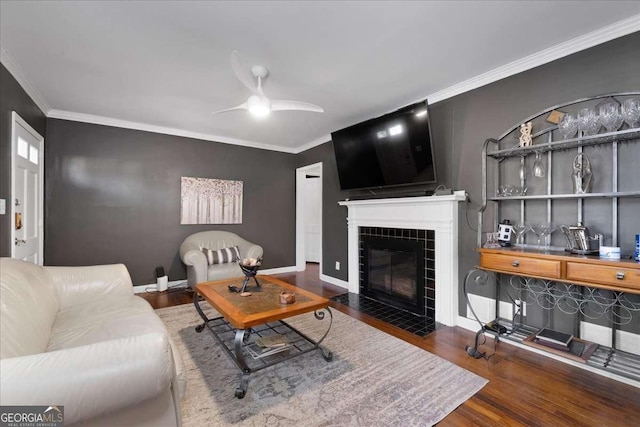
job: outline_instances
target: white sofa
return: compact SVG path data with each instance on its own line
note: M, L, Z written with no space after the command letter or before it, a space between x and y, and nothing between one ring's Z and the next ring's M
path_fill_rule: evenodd
M133 294L132 282L126 267L122 264L84 267L43 267L13 259L1 258L0 266L0 405L64 405L65 425L116 426L177 426L181 425L180 400L186 387L181 358L164 325L147 302Z

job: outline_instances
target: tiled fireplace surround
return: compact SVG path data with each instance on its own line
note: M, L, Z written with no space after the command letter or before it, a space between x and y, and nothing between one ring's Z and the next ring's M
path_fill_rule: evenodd
M365 255L364 240L367 238L374 238L384 240L398 240L418 242L422 243L422 256L424 259L424 268L422 274L422 278L418 278L418 285L423 286L424 292L421 293L424 295L421 305L425 308L423 313L430 319L435 319L435 234L433 230L424 230L393 228L374 227L359 227L359 262L360 266L359 273L360 283L359 292L364 294L364 259ZM420 279L424 278L424 282Z
M465 191L457 191L452 195L442 196L410 197L346 201L339 204L348 208L348 246L349 268L349 292L360 294L360 231L370 231L374 228L391 229L416 230L432 230L435 235L435 321L448 326L455 326L458 315L458 203L466 199Z

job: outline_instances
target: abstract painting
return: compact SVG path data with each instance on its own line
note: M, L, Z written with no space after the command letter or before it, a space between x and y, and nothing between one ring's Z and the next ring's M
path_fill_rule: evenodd
M181 177L181 224L242 224L243 187L243 181L188 177Z

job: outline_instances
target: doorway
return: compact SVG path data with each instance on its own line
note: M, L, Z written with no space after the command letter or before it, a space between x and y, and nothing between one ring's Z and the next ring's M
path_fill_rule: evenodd
M43 217L44 161L44 138L40 135L14 111L12 115L11 160L11 173L12 177L10 205L11 209L11 257L43 265L43 242L44 238Z
M296 169L296 271L305 271L307 262L319 263L319 275L322 271L322 163L317 163L302 167Z

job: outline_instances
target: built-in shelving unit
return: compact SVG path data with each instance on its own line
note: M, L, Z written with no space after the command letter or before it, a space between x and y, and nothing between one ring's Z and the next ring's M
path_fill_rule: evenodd
M585 364L640 383L640 355L618 349L617 332L621 326L630 323L640 315L640 264L630 259L604 260L596 256L574 255L567 253L562 246L549 246L534 249L531 244L516 248L482 248L484 232L496 231L498 220L505 219L506 211L515 222L552 222L558 209L566 216L568 212L575 211L573 223L582 222L588 200L606 199L605 205L599 202L597 208L608 210L605 214L611 225L610 241L616 247L618 240L620 209L633 209L624 218L637 217L636 202L620 206L621 200L640 198L640 180L619 185L619 167L634 168L619 152L623 145L632 144L640 150L640 129L624 127L617 131L566 139L559 137L556 126L550 125L545 119L555 110L574 112L584 107L592 107L610 98L619 101L631 96L638 97L640 92L629 92L598 96L552 107L526 119L515 125L499 137L486 140L482 152L482 204L478 214L477 246L480 257L478 267L468 273L465 282L465 295L470 282L479 285L496 282L496 321L508 328L506 333L484 326L478 333L488 333L526 345L532 345L532 337L541 327L550 327L555 309L574 316L574 324L567 326L576 338L580 338L581 322L603 318L608 320L611 333L611 346L591 346L589 352L580 358L566 355L574 360L581 359ZM558 184L553 180L564 175L553 172L575 154L584 152L587 147L602 147L593 152L601 159L598 191L581 194L567 193L567 182ZM518 178L514 171L525 167L528 156L545 152L544 159L547 165L547 173L532 194L496 195L499 187L517 182L514 188L527 189L527 180L522 172ZM522 301L533 301L543 309L544 324L530 325L523 314ZM517 146L517 132L521 124L531 121L541 130L533 133L533 144L525 147ZM499 302L505 295L515 304L514 316L508 319L499 317ZM485 229L485 218L489 212L493 223ZM597 315L592 314L593 307L597 307ZM535 212L535 218L529 218L530 212ZM557 355L564 352L549 350ZM492 275L496 281L488 280Z

